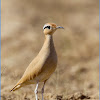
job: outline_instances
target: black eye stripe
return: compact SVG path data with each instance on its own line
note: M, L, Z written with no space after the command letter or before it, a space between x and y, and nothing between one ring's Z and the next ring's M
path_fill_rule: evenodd
M45 28L44 26L44 30L46 28L50 29L50 26L46 26Z

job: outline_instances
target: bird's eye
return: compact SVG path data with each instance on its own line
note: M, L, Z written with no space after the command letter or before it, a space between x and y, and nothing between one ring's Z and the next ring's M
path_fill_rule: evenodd
M42 29L46 29L46 28L50 29L50 26L46 26Z

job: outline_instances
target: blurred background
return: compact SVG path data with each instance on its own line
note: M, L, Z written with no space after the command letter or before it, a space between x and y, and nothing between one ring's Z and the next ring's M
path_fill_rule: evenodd
M56 23L56 24L65 28L64 30L57 30L54 35L54 40L56 49L58 56L58 66L55 72L46 84L44 96L46 100L73 100L70 98L75 98L79 99L82 95L87 98L94 99L92 98L99 99L99 0L1 0L1 100L34 100L34 91L35 85L27 86L16 91L12 93L9 92L10 90L17 82L21 77L29 64L38 53L42 46L44 41L43 26L45 23L50 22ZM41 100L41 96L39 93L39 98ZM39 89L41 89L41 84Z

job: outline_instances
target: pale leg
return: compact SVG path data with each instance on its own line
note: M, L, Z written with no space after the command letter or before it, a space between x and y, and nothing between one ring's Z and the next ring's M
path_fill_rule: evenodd
M46 81L45 81L43 85L42 89L41 93L42 91L42 100L44 100L43 94L44 92L44 88Z
M38 82L36 86L34 93L35 91L35 96L36 100L38 100L38 94L37 96L38 92Z

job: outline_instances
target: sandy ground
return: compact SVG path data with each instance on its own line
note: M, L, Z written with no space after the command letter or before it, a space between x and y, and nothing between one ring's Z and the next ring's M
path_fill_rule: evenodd
M13 92L9 92L21 77L29 64L32 60L38 53L43 44L44 39L43 30L42 28L45 23L49 22L53 22L65 28L64 30L58 30L54 35L54 40L56 49L58 56L59 61L58 66L55 72L51 77L46 84L44 96L45 100L75 100L88 99L92 100L95 99L99 99L99 0L21 0L1 0L1 20L2 18L1 25L1 81L1 100L35 100L34 95L34 91L35 85L25 86L27 87L22 88L17 91ZM42 84L39 85L39 92L41 89ZM41 100L41 93L39 93L39 100Z

